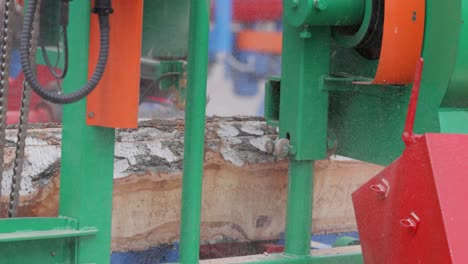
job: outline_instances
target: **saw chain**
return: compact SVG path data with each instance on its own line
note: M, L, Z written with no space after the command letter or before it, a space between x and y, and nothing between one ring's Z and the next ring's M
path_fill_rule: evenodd
M15 0L4 0L4 4L2 8L2 18L0 44L0 198L2 195L2 184L5 167L4 160L4 152L6 137L9 81L12 45L13 37L12 22L15 11ZM17 210L19 202L19 194L21 183L24 160L28 122L30 102L32 91L27 83L23 83L23 88L21 102L20 116L15 153L13 173L11 183L9 196L10 200L8 210L8 217L17 217ZM40 13L39 8L35 14L37 23L33 25L31 45L30 46L31 61L34 61L37 45L37 41L39 34L39 17Z
M24 161L29 115L32 90L28 83L24 81L21 101L20 116L19 124L18 125L17 140L12 178L10 192L10 200L8 213L8 217L16 217L19 203L19 194L21 187L22 176ZM40 19L40 8L38 8L33 16L35 16L34 23L32 30L32 36L30 44L30 59L34 64L37 49L38 39L40 31L39 29ZM41 6L41 0L38 0L38 5ZM33 65L34 69L35 65Z
M2 185L4 166L4 154L6 126L6 117L8 109L7 105L8 103L9 76L12 38L11 16L13 15L15 2L12 0L5 0L3 8L2 21L2 32L1 30L2 35L0 41L1 44L0 49L0 115L0 198L2 195Z

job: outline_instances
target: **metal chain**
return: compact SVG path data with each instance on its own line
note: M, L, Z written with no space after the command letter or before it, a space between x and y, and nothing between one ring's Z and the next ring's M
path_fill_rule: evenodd
M19 203L19 194L21 187L22 175L27 134L29 110L32 92L31 87L25 81L23 84L23 90L21 104L19 125L18 126L17 142L16 146L13 172L10 196L10 205L8 213L9 218L16 217ZM34 17L34 21L30 46L30 60L34 62L38 43L40 19L40 8L37 8ZM41 0L38 0L36 5L41 6Z
M2 195L2 185L4 166L4 151L6 127L6 121L8 97L9 82L10 60L11 54L12 36L12 27L10 26L11 20L11 16L14 9L15 0L5 0L3 8L2 31L2 35L0 41L1 44L0 49L0 119L0 199Z

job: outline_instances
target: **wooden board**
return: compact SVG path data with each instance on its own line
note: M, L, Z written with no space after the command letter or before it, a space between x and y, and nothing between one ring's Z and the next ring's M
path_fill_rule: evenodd
M284 230L287 183L287 160L279 160L264 151L264 144L268 139L276 137L276 129L266 126L262 119L248 118L213 118L208 121L206 138L203 209L202 216L202 243L225 241L245 241L277 239ZM113 221L113 242L113 251L144 250L165 243L171 243L178 240L180 208L182 155L183 147L183 120L141 122L138 130L118 130L115 157ZM355 231L356 227L350 194L362 184L381 170L380 166L354 161L330 159L318 162L315 167L313 229L314 233ZM27 143L21 206L19 212L21 216L56 216L58 200L61 130L59 126L37 126L30 131ZM7 137L6 173L0 207L1 213L5 212L8 191L7 185L10 180L13 152L14 130L8 130Z

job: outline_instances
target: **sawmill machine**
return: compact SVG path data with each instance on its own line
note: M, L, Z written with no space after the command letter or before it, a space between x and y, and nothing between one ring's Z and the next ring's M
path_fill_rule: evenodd
M265 113L268 124L279 127L279 138L268 147L276 156L289 158L288 195L284 253L248 257L246 263L467 263L468 257L462 247L468 242L464 227L468 214L462 206L468 168L468 96L467 33L468 0L283 0L283 18L282 75L270 78L266 84ZM25 92L32 90L53 103L64 104L59 216L55 218L17 218L18 183L21 173L15 173L7 208L10 218L0 220L0 263L109 263L115 128L137 128L143 21L143 13L147 7L142 0L125 0L65 1L69 9L68 31L70 56L68 73L63 82L64 91L60 93L46 90L37 82L34 67L40 0L29 0L26 5L21 44L21 59L26 78ZM181 71L187 78L184 159L179 263L199 263L200 230L209 20L209 0L181 1L180 5L190 10L187 67ZM313 161L326 158L330 153L384 165L392 164L353 194L362 248L328 252L310 251L312 212ZM9 75L6 67L8 23L7 15L3 22L1 78ZM24 150L24 129L28 127L26 118L20 126L17 155L19 171ZM170 0L158 0L151 8L166 14L176 14ZM6 83L3 78L0 83L4 92ZM6 1L6 12L13 1ZM163 37L157 49L166 43ZM218 263L232 263L229 258Z

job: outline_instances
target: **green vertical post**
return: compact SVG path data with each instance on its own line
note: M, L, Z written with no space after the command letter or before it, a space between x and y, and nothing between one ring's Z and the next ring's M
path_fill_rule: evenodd
M209 12L209 1L203 0L191 0L190 17L189 43L188 64L188 75L185 123L183 184L182 185L182 198L180 246L180 263L198 263L199 257L201 210L202 187L204 152L205 112L206 106L206 93L208 58Z
M112 202L113 167L115 133L113 129L86 126L86 102L83 100L75 104L64 106L63 113L63 124L60 199L59 214L77 219L80 228L92 226L98 229L97 236L78 238L77 245L76 263L90 263L105 264L110 262ZM70 73L64 82L64 92L71 92L86 82L88 78L88 71L90 11L91 10L90 1L72 1L70 9L70 22L68 31L74 34L69 34L70 56Z
M291 160L289 166L288 200L287 205L286 231L285 234L285 253L293 255L310 255L310 250L312 213L313 165L314 162L310 161L301 161Z
M290 150L288 193L285 239L285 253L290 255L303 256L310 256L310 241L312 217L313 168L314 160L325 159L327 147L328 103L328 94L322 90L323 84L323 77L328 75L329 69L329 61L331 32L329 27L296 27L285 23L283 33L282 73L280 92L280 137L289 139L291 145Z

